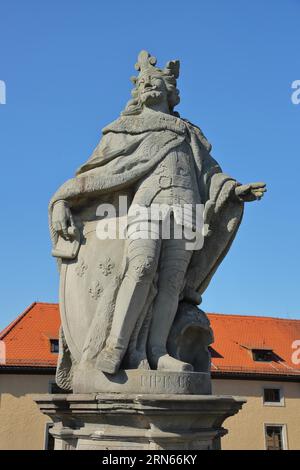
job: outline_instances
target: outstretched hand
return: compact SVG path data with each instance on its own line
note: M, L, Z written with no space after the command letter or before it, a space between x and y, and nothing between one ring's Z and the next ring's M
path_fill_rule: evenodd
M251 183L243 185L237 186L235 189L235 194L238 199L239 200L245 202L249 202L261 199L266 191L267 191L266 187L266 183L260 182L254 182L256 183Z

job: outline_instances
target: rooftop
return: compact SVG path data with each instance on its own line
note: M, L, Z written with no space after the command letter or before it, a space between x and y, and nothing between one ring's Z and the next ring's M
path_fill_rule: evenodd
M212 345L212 375L217 376L227 374L277 376L294 379L300 379L300 364L293 363L292 356L296 350L293 344L296 340L300 341L300 320L295 320L266 317L210 313L208 316L214 332L215 341ZM34 302L9 325L0 334L0 340L4 341L6 349L6 362L0 366L3 372L9 368L48 368L55 368L57 359L57 353L51 352L50 341L57 338L60 324L59 309L57 304ZM267 361L259 360L254 360L253 349L263 353L267 350L271 356Z

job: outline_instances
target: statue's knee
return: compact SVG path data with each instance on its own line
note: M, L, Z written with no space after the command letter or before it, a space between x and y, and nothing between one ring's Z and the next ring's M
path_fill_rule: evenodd
M128 264L127 275L133 278L137 281L152 281L153 278L156 272L157 266L157 261L155 257L151 256L146 256L138 255L133 260L129 260Z

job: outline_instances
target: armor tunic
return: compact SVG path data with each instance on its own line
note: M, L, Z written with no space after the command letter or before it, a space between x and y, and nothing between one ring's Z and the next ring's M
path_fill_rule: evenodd
M156 167L152 172L148 174L138 183L132 204L136 205L149 207L154 205L159 205L163 208L159 214L160 220L166 216L166 212L172 212L174 219L177 224L193 228L198 227L199 223L196 219L196 208L201 202L196 175L193 155L190 147L185 140L177 147L169 152L166 156ZM155 213L151 211L152 220Z

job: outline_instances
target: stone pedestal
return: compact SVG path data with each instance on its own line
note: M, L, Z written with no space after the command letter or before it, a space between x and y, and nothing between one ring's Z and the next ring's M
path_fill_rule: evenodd
M55 439L55 449L74 450L185 450L207 450L220 448L220 438L228 432L222 426L225 419L237 413L246 400L236 397L228 396L169 394L151 394L91 393L89 394L55 394L35 395L35 400L41 411L53 419L56 425L50 430Z
M157 370L146 370L136 369L120 370L114 375L104 373L94 368L87 367L83 368L74 368L73 379L73 391L75 394L104 393L118 393L125 394L129 393L142 394L182 394L186 395L193 394L200 394L202 395L211 394L211 375L207 372L184 372Z

